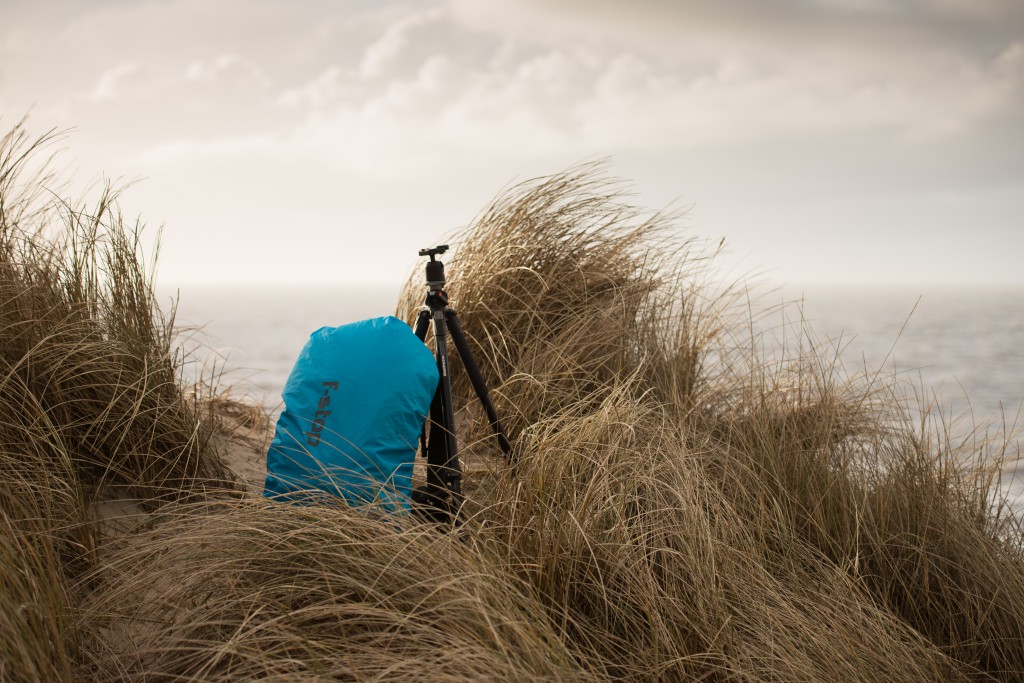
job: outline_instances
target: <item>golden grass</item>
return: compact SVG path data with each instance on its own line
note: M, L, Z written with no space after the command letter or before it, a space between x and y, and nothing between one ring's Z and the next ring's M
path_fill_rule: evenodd
M598 399L621 380L641 372L634 385L685 407L701 374L702 351L718 332L720 304L730 299L728 292L720 293L719 301L706 301L703 285L706 264L712 256L696 239L679 240L675 214L649 214L627 203L623 184L601 177L602 164L589 164L534 183L526 183L497 198L456 241L457 249L448 263L449 289L474 353L499 381L494 400L513 435L543 416ZM406 285L398 313L408 321L422 302L423 288L417 272ZM464 376L455 370L456 382Z
M96 565L99 538L93 505L115 489L154 507L161 499L181 499L198 493L203 486L228 487L228 473L208 447L209 431L181 395L176 354L171 343L172 320L162 316L153 298L150 275L141 264L138 229L124 224L110 191L103 192L94 206L87 208L52 199L45 191L54 177L31 163L53 136L31 139L20 124L0 140L0 472L4 473L0 496L4 536L0 559L3 635L0 639L1 678L36 680L70 680L77 639L69 611L69 584Z
M99 635L86 648L90 678L97 680L315 680L572 680L579 677L574 662L522 585L470 545L428 527L403 529L340 505L309 509L255 500L175 509L160 525L121 544L95 578L98 582L83 610L90 620L84 631Z
M14 183L26 141L20 128L3 140L0 174L3 391L0 395L0 462L7 487L0 490L0 678L15 680L815 680L1017 680L1024 676L1024 535L1002 507L990 471L1015 441L960 440L911 417L897 386L877 376L848 377L825 345L778 346L756 334L740 288L713 289L705 267L714 252L678 235L674 216L644 214L593 164L526 183L501 195L454 243L449 289L519 457L514 469L497 456L468 384L458 381L455 395L466 411L467 519L460 535L447 535L409 519L369 514L343 505L294 506L271 503L218 483L227 477L208 437L226 412L261 418L208 395L204 409L182 398L169 320L155 307L133 229L125 230L108 200L88 212L40 201L36 189L46 176ZM119 490L145 500L149 510L134 529L113 533L95 521L93 502ZM424 289L412 280L398 307L409 318Z

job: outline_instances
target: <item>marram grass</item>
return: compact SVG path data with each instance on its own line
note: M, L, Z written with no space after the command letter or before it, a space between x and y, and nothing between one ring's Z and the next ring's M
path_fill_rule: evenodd
M706 268L715 251L678 235L678 218L633 208L597 164L518 185L502 195L453 241L449 290L519 456L514 469L499 458L467 383L457 381L469 498L461 534L333 504L297 507L264 501L233 485L209 435L225 424L182 392L171 317L156 307L134 227L123 225L108 194L89 210L51 201L41 190L53 180L26 170L39 151L19 126L0 144L0 380L0 680L52 681L651 680L1018 680L1024 676L1024 569L1020 528L1006 512L989 472L1015 442L957 439L913 418L898 387L886 379L848 377L827 345L777 346L757 334L741 287L715 288ZM125 495L140 502L135 526L107 524L101 506ZM424 294L414 278L398 309L408 320Z

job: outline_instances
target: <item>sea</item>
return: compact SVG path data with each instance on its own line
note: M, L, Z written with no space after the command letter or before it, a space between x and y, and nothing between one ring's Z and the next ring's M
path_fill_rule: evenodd
M951 433L968 438L971 433L1005 441L1012 461L1019 455L1024 416L1024 287L834 286L760 287L746 305L759 312L756 325L770 335L777 334L789 345L814 343L832 351L840 373L892 375L916 398L914 404L929 407L930 420L939 420ZM217 287L205 286L178 290L176 321L179 343L187 355L186 380L216 377L220 389L261 403L274 415L282 408L281 392L294 362L310 333L323 326L335 326L375 316L394 314L399 288L358 286L321 288ZM1018 512L1024 512L1024 463L1011 462L1003 473L1002 485ZM803 321L803 339L794 339L792 322ZM164 309L173 297L163 292L160 303Z

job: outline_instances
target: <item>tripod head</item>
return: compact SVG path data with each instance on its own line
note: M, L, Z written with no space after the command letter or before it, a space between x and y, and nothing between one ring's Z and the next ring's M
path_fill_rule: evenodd
M426 263L426 278L428 288L433 292L438 292L442 290L445 284L445 274L443 262L434 259L435 257L445 253L449 247L445 244L430 248L420 249L419 256L427 256L431 259Z
M429 256L433 262L435 256L445 253L448 250L449 246L445 244L446 245L438 245L437 247L421 249L419 252L419 256Z

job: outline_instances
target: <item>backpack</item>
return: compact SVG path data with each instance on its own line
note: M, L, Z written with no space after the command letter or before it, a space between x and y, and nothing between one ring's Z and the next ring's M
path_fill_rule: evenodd
M381 504L390 511L407 510L410 504L411 479L418 438L437 387L439 375L434 355L403 321L389 315L337 327L323 327L312 334L300 354L283 390L284 409L278 420L268 456L264 496L300 499L319 491L343 497L351 505Z

